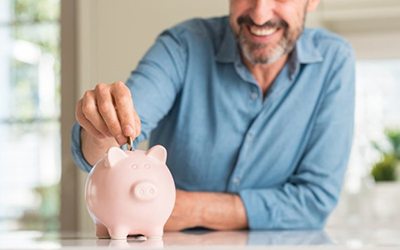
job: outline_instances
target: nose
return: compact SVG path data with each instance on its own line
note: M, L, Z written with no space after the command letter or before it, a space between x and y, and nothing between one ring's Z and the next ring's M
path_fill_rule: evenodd
M250 12L250 16L255 24L260 25L262 25L273 18L275 6L275 0L253 0L254 3Z
M133 191L134 197L138 199L138 200L145 201L153 200L157 195L158 191L156 185L149 181L143 181L136 184Z

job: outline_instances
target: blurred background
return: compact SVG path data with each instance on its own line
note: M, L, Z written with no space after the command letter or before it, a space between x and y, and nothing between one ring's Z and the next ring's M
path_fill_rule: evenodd
M112 82L118 80L126 80L138 61L161 31L183 20L194 17L220 16L228 13L228 1L203 0L199 1L177 0L162 1L148 0L0 0L0 230L88 231L94 230L83 201L83 186L86 175L74 166L70 153L70 129L74 119L75 103L86 89L92 88L97 82ZM322 0L318 11L308 16L307 23L308 27L323 27L344 36L354 47L357 57L357 84L356 122L354 143L340 203L328 222L328 227L357 227L361 226L386 227L400 227L400 184L398 180L400 169L400 0Z

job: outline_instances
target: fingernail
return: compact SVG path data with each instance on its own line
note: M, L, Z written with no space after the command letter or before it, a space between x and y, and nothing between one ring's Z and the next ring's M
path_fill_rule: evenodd
M133 128L129 125L128 125L124 127L124 134L127 135L132 135L134 131L133 132Z
M118 143L121 145L125 143L126 143L127 140L126 137L122 136L123 135L118 135L116 139L117 139Z

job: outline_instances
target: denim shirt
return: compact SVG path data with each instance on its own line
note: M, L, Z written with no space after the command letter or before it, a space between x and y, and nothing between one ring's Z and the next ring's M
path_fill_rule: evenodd
M126 82L131 91L135 106L142 123L142 132L135 142L149 139L150 145L160 144L166 147L168 152L167 164L173 175L177 188L190 191L225 192L239 195L245 206L250 229L276 229L321 228L338 201L352 143L354 112L354 56L351 47L342 38L321 29L305 29L296 44L287 62L264 96L254 77L242 62L235 36L232 32L227 16L209 19L195 19L187 21L162 32ZM80 146L80 127L75 123L72 134L72 152L77 166L89 172L91 167L83 157Z

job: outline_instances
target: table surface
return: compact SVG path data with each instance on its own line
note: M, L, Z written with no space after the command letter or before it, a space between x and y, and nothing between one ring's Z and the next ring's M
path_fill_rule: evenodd
M265 249L278 249L282 250L289 249L388 249L400 249L400 229L364 229L328 229L321 231L218 231L195 230L182 232L167 232L161 240L156 240L130 237L125 240L116 240L98 239L93 235L89 233L46 233L34 231L26 231L0 232L0 249L72 249L76 250L85 249L95 249L99 248L118 249L126 248L133 249L157 249L161 248L172 249L256 249L264 248Z

